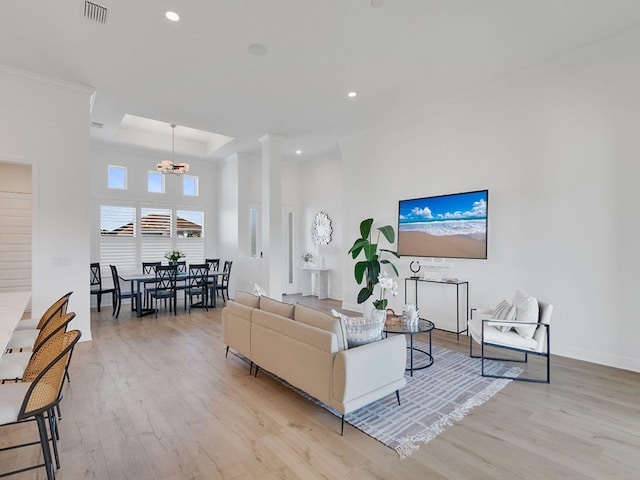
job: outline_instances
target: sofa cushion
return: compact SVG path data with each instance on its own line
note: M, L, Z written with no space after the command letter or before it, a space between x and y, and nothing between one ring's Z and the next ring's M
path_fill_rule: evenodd
M287 303L278 301L268 297L262 296L260 299L260 310L261 310L278 315L288 318L293 319L294 305Z
M234 301L243 305L253 308L259 308L260 302L260 297L248 292L236 290Z
M529 323L534 322L538 322L539 316L539 309L537 299L528 295L521 290L517 290L512 303L517 308L516 323L525 322ZM535 332L537 325L524 325L520 326L516 326L515 329L517 333L526 339L531 339Z
M334 317L328 313L320 310L297 303L295 303L294 320L331 332L336 334L338 341L338 348L340 351L348 349L348 346L346 332L340 318Z

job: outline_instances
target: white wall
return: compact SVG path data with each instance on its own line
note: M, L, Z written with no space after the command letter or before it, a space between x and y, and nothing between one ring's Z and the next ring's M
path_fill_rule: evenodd
M517 287L554 304L552 351L557 354L640 371L640 350L636 347L640 328L633 299L639 288L638 275L637 221L639 209L635 196L640 172L638 157L640 150L640 96L636 93L640 80L640 38L635 35L597 52L584 52L564 64L551 65L523 78L471 95L429 111L346 138L341 143L345 179L345 245L357 237L360 220L372 215L379 224L397 224L397 200L489 188L489 260L456 260L451 275L470 281L470 305L494 304L504 298L510 300ZM348 260L344 269L344 301L347 306L355 304L357 287L352 279L352 260ZM409 275L409 257L398 262L401 278ZM400 309L404 299L404 289L391 305Z
M78 313L71 327L83 330L83 340L91 339L89 308L89 284L88 280L90 216L89 187L89 117L90 97L93 92L90 88L52 80L0 66L0 161L32 165L33 189L32 270L32 311L35 316L41 315L48 306L69 290L74 292L70 300L69 310Z
M302 229L300 254L309 251L313 253L318 264L320 255L324 255L326 268L330 269L329 278L329 297L338 300L343 300L343 273L345 262L350 261L347 252L351 245L346 245L344 238L344 189L350 187L343 183L342 161L339 155L305 162L301 165L302 193ZM330 244L316 248L312 241L311 234L312 222L315 215L321 211L326 213L331 220L333 232Z

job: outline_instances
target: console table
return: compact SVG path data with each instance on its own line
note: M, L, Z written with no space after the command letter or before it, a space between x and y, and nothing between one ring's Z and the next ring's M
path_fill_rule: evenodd
M328 292L328 279L329 269L314 267L301 267L302 273L302 295L305 296L313 295L313 276L317 277L316 286L318 299L325 299L329 297Z
M409 282L414 282L415 284L414 292L415 304L419 309L418 300L418 285L432 283L432 284L449 285L456 288L456 329L452 331L440 328L436 326L435 328L456 333L458 341L460 333L466 332L468 328L469 314L469 281L456 281L434 280L423 279L418 277L407 277L405 280L405 304L408 303ZM465 301L464 307L465 313L465 321L464 328L461 329L460 320L461 298ZM461 288L463 287L465 296L461 297L460 293ZM434 318L431 314L430 317Z

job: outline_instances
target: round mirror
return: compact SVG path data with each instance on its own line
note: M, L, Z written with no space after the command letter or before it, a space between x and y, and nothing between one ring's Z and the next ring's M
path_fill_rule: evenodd
M326 245L330 243L331 239L332 229L331 225L331 221L326 213L322 212L316 214L313 220L312 229L312 237L314 244L319 245Z

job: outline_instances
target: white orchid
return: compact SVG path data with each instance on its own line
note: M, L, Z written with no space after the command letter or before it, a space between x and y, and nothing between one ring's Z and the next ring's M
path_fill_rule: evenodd
M384 297L386 297L387 291L393 296L397 296L398 292L398 285L397 281L390 277L387 272L383 272L378 275L378 285L380 288L380 295L379 299L373 302L374 307L379 310L386 310L388 299Z

